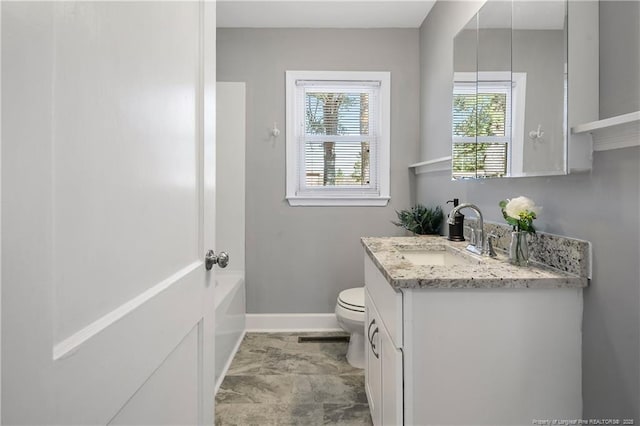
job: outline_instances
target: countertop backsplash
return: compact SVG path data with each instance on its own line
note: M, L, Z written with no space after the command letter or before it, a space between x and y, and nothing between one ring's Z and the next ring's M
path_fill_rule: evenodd
M530 260L562 271L591 279L591 242L543 232L538 232L529 236L529 248ZM510 225L484 221L485 238L492 233L497 236L494 245L495 249L507 252L510 244L512 229ZM470 226L475 227L477 222L476 218L465 218L465 226L464 231L465 239L470 240Z

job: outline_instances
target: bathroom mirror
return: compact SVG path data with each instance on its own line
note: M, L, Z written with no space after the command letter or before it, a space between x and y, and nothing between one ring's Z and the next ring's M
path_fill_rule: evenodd
M454 40L454 77L452 119L452 175L454 179L556 175L567 174L567 0L551 0L543 2L532 0L505 1L493 0L487 2L457 35Z

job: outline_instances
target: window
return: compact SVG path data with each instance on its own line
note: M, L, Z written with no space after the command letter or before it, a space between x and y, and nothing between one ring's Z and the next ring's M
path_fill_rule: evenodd
M521 127L524 108L520 101L524 99L525 77L519 73L501 72L479 73L477 83L475 73L456 73L454 84L452 132L453 148L452 156L453 178L481 177L497 177L510 175L511 170L514 140L512 130ZM512 116L516 117L512 127ZM521 134L521 130L514 133Z
M287 100L286 105L287 127L286 140L287 175L286 197L291 206L385 206L389 201L390 147L390 74L386 72L336 72L286 71Z

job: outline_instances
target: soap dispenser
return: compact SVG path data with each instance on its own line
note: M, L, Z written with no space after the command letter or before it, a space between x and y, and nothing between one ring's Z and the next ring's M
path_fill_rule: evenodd
M465 241L464 234L464 215L458 212L454 216L455 224L449 224L448 240L453 241ZM459 203L459 198L455 198L452 200L447 201L447 204L452 202L454 207L457 207Z

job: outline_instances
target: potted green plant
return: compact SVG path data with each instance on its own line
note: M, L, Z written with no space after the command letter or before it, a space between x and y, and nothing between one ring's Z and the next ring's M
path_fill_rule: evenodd
M442 209L438 206L431 208L426 207L420 204L416 204L416 205L407 210L396 211L398 222L391 221L392 223L409 231L415 234L421 235L432 234L439 234L440 229L443 218L443 214Z

